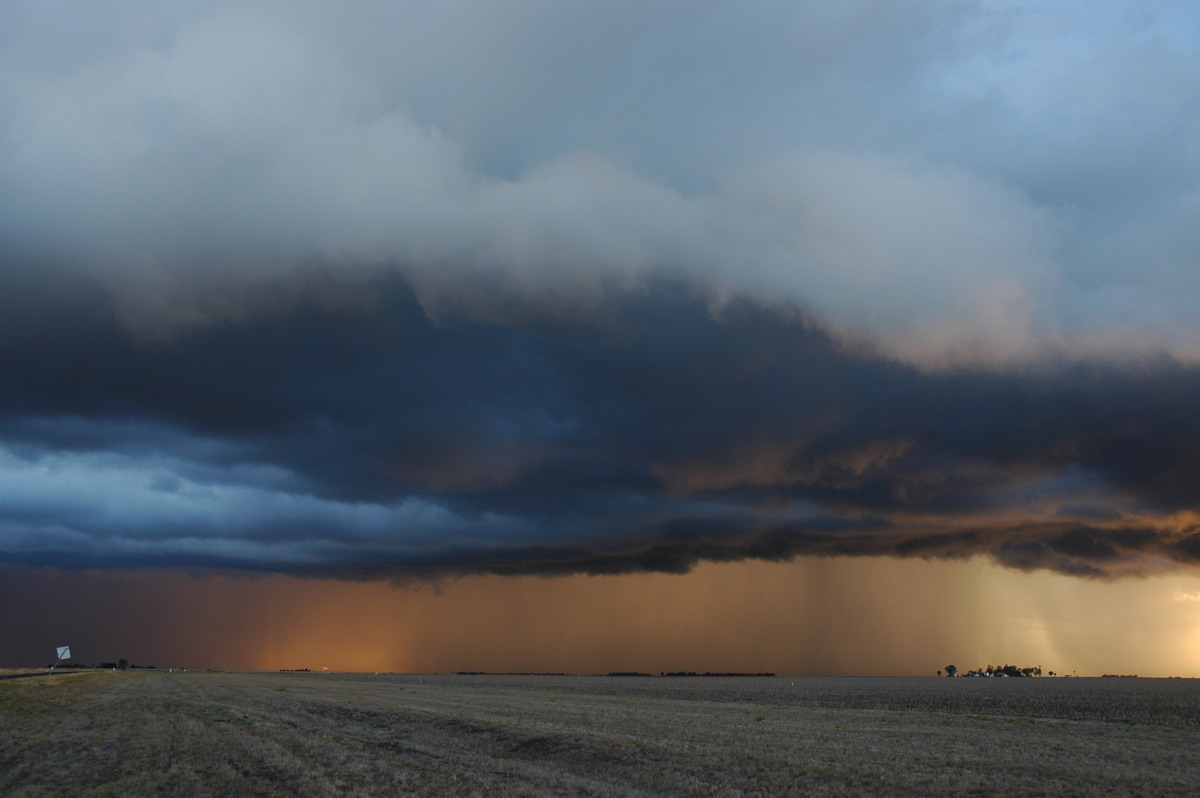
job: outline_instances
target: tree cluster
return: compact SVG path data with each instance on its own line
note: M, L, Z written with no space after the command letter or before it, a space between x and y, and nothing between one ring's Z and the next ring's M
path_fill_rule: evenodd
M988 665L984 668L980 668L966 672L961 676L968 677L1028 677L1041 676L1043 671L1041 666L1018 667L1006 664L1002 666ZM953 677L959 675L957 667L952 664L946 666L944 670L946 676ZM943 676L943 670L937 671L938 676ZM1052 670L1049 675L1055 675Z

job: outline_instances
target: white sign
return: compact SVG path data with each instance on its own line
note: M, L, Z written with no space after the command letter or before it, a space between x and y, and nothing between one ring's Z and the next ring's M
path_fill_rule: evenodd
M62 646L57 648L57 652L59 660L65 659L69 659L71 655L69 646Z

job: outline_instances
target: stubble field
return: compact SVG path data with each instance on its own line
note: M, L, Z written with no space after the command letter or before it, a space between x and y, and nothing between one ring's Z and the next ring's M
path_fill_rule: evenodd
M69 795L772 795L1005 794L1014 795L1193 795L1200 791L1200 682L1190 680L1106 679L860 679L429 676L192 672L83 672L0 682L0 794L16 796Z

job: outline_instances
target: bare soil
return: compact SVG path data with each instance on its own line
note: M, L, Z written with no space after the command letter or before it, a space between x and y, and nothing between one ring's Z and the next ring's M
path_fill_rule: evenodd
M0 793L7 796L94 795L597 795L1194 795L1200 793L1200 682L1190 680L1108 679L863 679L414 676L277 673L90 672L0 681Z

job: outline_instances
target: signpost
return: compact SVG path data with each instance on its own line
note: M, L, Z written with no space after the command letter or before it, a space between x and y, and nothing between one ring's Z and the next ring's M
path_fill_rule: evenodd
M49 674L47 676L46 684L49 684L50 678L53 674L53 671L60 662L71 657L70 646L61 646L56 648L57 654L57 660L51 667Z

